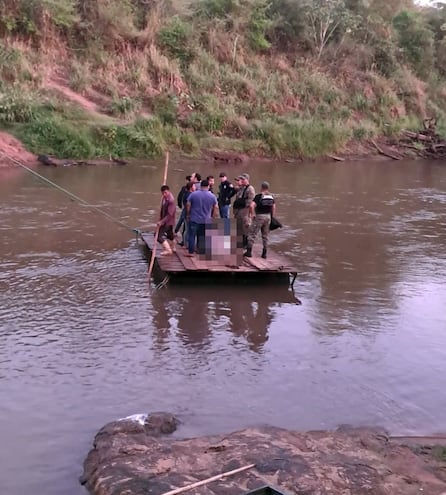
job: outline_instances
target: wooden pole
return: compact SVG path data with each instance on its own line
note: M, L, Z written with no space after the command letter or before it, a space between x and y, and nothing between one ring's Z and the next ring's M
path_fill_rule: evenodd
M148 270L149 284L150 286L152 272L156 255L157 244L158 244L157 240L160 228L158 225L155 232L155 236L152 250L151 257ZM167 179L169 159L169 153L167 150L165 158L165 163L163 181L162 185L166 185ZM163 197L160 204L160 211L162 207Z
M225 477L230 476L249 469L255 467L255 464L251 464L246 466L230 471L208 478L204 480L192 483L181 488L174 489L170 491L164 493L161 495L176 495L197 487L205 485L211 482L216 481Z

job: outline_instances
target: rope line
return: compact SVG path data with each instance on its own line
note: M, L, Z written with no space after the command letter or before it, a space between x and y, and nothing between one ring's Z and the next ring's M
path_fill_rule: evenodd
M124 228L134 233L138 236L141 232L139 229L130 227L130 226L112 216L106 212L95 206L88 203L88 202L64 188L60 186L43 176L33 170L20 162L14 158L11 157L2 151L0 151L0 155L1 155L29 172L42 181L57 189L67 195L73 200L75 200L82 204L82 205L95 210L113 222L117 223Z
M158 290L165 287L168 283L170 279L169 274L166 274L165 278L154 288Z

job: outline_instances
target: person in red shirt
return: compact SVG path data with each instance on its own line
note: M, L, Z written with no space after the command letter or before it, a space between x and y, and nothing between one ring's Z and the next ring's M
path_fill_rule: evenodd
M157 241L163 246L164 250L160 255L170 255L174 250L169 243L170 240L174 245L174 237L173 228L175 224L175 220L176 206L174 197L170 191L169 186L163 185L161 188L162 200L160 212L160 219L157 223L158 229L159 227Z

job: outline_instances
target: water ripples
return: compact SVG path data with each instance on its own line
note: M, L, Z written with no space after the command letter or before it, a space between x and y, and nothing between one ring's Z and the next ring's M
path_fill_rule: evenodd
M148 287L146 262L129 234L85 207L79 208L55 192L26 180L16 190L0 189L0 219L2 242L0 249L0 425L4 444L13 446L6 459L0 459L0 477L9 495L31 492L75 495L83 493L76 480L95 431L108 421L134 413L168 409L184 420L178 435L224 432L261 422L297 429L331 428L343 423L387 426L393 433L428 432L446 428L441 412L446 408L442 378L446 370L446 344L444 308L446 303L445 210L446 174L434 167L436 188L429 187L429 178L420 179L418 164L395 168L373 164L327 167L315 165L281 169L277 216L285 226L271 235L271 246L290 257L299 270L294 296L289 290L260 285L256 287L168 287L158 292ZM48 170L59 182L130 225L147 225L156 218L159 196L154 168L140 167L124 178L122 170ZM265 164L258 164L251 177L263 180L271 171ZM177 185L182 184L182 174L178 173Z

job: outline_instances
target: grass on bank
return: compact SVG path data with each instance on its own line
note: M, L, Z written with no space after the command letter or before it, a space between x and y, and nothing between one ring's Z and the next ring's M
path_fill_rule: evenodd
M202 56L181 73L177 65L164 58L163 70L175 75L177 85L184 84L185 92L179 96L171 91L160 92L148 97L141 93L130 96L113 96L108 107L104 109L108 114L120 118L123 124L94 118L80 109L57 98L40 88L39 82L25 78L13 84L0 83L0 126L8 126L32 152L76 159L110 156L144 158L160 156L168 148L190 156L197 156L202 148L242 152L254 156L311 158L342 150L351 139L361 141L381 135L395 136L402 128L418 129L420 124L415 116L397 112L402 105L390 81L376 74L365 74L369 91L367 99L359 89L350 96L351 88L337 87L330 75L304 67L297 71L284 61L275 62L279 69L273 72L257 62L240 70L225 64L218 64L211 56ZM415 107L420 97L414 81L408 80L406 100L412 98ZM214 93L210 92L212 84L204 84L210 91L198 91L203 79L213 80ZM119 58L120 70L125 71L126 67L124 60ZM138 116L143 106L148 116L144 118ZM82 69L74 63L77 73ZM21 64L27 66L22 55Z
M91 116L74 106L49 97L43 93L19 90L19 87L1 91L0 96L0 124L16 134L31 151L63 157L78 158L91 158L111 155L143 158L161 156L167 148L177 150L188 155L197 156L202 147L225 150L235 150L253 155L270 156L295 155L313 157L342 147L352 136L351 130L337 122L323 122L319 120L303 120L271 116L269 120L257 120L235 124L237 116L234 112L230 117L222 110L217 110L211 105L202 105L190 115L186 125L180 126L173 117L173 110L169 101L160 102L157 108L158 113L149 118L139 118L124 125L108 124L91 120ZM231 124L238 137L223 136L222 131L227 130Z
M324 8L308 11L319 2L277 0L244 2L221 0L199 0L187 5L182 2L147 2L139 0L54 0L31 3L27 0L5 0L0 6L0 126L7 126L35 152L75 158L86 158L108 155L142 157L158 156L167 148L194 156L203 148L238 151L253 155L313 157L342 150L350 139L359 141L381 136L394 136L403 128L420 129L422 116L438 118L438 131L446 132L446 57L444 29L446 8L421 8L409 0L394 2L323 2ZM45 84L52 78L62 79L76 93L96 92L103 103L104 118L88 116L45 93ZM337 27L319 47L312 18L324 23L327 14Z

